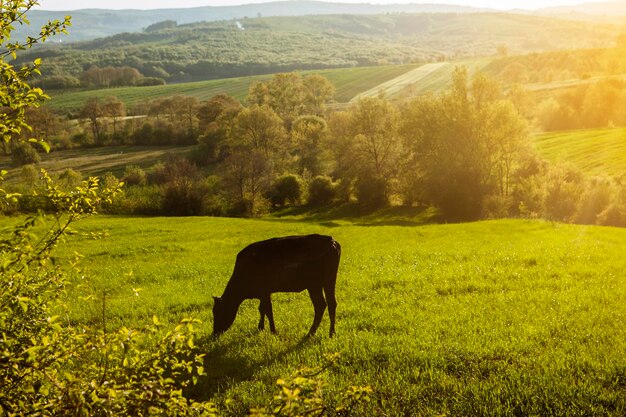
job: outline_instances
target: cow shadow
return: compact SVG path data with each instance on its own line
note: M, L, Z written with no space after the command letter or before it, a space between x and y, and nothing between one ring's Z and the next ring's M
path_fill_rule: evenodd
M283 349L274 353L271 357L255 361L241 352L239 339L227 342L208 336L201 339L196 343L205 351L204 362L205 375L199 377L195 386L189 388L186 396L197 401L209 401L218 393L227 391L232 385L246 381L251 381L255 379L255 372L264 367L269 367L274 364L282 361L291 354L298 351L307 346L315 343L320 338L304 336L295 343L288 345ZM252 334L245 337L253 337Z

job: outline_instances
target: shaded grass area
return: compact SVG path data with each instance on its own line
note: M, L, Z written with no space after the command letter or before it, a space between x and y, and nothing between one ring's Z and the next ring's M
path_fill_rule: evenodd
M331 403L339 391L351 385L372 385L375 398L356 415L623 415L626 410L626 292L625 269L626 230L535 221L507 220L448 225L378 226L375 218L363 217L361 226L342 219L329 224L329 219L306 220L293 213L287 220L253 220L214 218L145 218L99 217L80 222L75 228L82 233L108 229L109 238L94 240L79 234L73 236L59 254L62 259L77 251L84 253L84 275L94 277L90 285L97 294L107 293L108 325L138 326L155 314L170 324L189 314L204 321L201 347L205 350L207 374L192 395L217 400L224 415L242 415L251 407L268 402L274 396L276 379L303 365L316 366L327 352L341 352L341 361L322 375L327 381L325 393ZM220 295L229 278L237 252L249 243L274 236L307 233L330 233L343 245L337 292L339 302L337 338L328 339L328 317L324 318L317 337L303 340L314 314L307 294L276 294L273 299L278 336L256 332L258 302L244 301L233 328L218 340L211 339L211 295ZM100 301L74 309L72 320L99 324Z
M198 98L200 100L206 100L218 94L228 94L241 101L245 99L250 85L255 82L268 80L273 76L271 75L264 75L175 84L160 86L136 87L125 87L94 90L67 92L51 92L52 99L48 105L57 110L64 111L75 111L83 106L88 99L96 97L103 98L110 96L114 96L124 102L126 106L132 106L142 102L179 94ZM412 64L410 65L394 65L370 67L360 67L310 71L302 71L302 74L310 74L317 73L329 79L335 86L337 90L335 98L338 102L346 102L359 93L413 69L420 65Z
M544 157L552 162L566 162L572 164L586 173L596 175L606 174L611 175L621 175L626 173L626 128L605 128L603 129L594 129L548 133L537 136L534 141L535 149Z

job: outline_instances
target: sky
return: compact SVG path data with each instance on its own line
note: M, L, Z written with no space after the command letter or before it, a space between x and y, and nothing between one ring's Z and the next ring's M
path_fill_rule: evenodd
M72 10L88 8L121 9L149 9L232 5L268 2L267 0L153 0L40 0L40 9L53 10ZM351 3L394 4L414 3L447 4L465 5L498 9L503 10L518 9L532 9L562 5L568 5L581 3L604 2L608 0L513 0L509 1L495 0L334 0L334 2Z

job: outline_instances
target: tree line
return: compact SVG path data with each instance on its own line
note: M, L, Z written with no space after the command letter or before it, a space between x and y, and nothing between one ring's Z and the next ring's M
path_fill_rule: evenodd
M470 77L466 69L456 68L450 89L438 95L427 95L402 103L394 103L382 97L365 98L343 110L329 109L335 89L329 81L318 75L303 76L298 73L277 74L270 80L252 85L244 105L229 96L220 95L203 102L191 97L176 96L154 100L143 105L145 117L121 120L125 112L123 104L114 98L88 101L82 111L84 131L75 135L83 146L110 144L195 145L187 159L170 159L147 169L130 166L122 179L127 183L126 196L109 208L110 212L143 214L259 216L278 208L303 205L326 207L341 204L354 204L371 210L391 206L436 207L442 221L461 221L510 216L538 217L564 221L626 225L624 183L618 178L588 178L569 166L548 164L539 157L531 146L527 96L515 88L504 91L496 82L481 74Z

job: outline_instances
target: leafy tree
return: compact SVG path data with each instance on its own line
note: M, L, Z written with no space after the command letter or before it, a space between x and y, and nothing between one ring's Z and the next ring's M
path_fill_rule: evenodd
M101 110L104 117L112 118L113 122L113 134L117 136L117 122L118 118L126 116L126 108L124 103L116 97L110 96L106 97L101 107Z
M239 112L235 119L234 119L230 142L235 146L258 150L267 158L285 150L286 142L286 133L281 118L271 109L264 106L254 105Z
M286 126L290 127L293 120L299 116L307 114L320 116L324 113L326 103L331 100L335 93L335 89L331 82L322 76L317 74L303 77L297 72L275 74L272 79L266 82L258 82L251 85L247 99L248 105L268 106L285 121Z
M303 78L303 85L305 89L305 102L307 113L319 116L322 116L326 110L326 104L332 100L335 94L336 90L333 84L326 78L318 74L311 74Z
M236 112L241 111L242 107L241 103L229 95L223 94L219 94L199 105L197 111L197 117L199 121L199 129L203 131L212 123L216 122L218 118L226 112L228 112L232 110Z
M389 102L381 98L368 98L361 100L342 116L335 116L331 122L333 134L333 146L337 161L337 175L347 183L355 180L359 194L358 198L361 203L378 206L387 204L391 191L392 182L397 176L397 170L402 152L402 145L399 134L399 114L397 109Z
M328 129L327 122L322 118L315 116L300 116L293 122L291 131L292 149L297 158L298 171L301 175L307 172L312 175L319 175L327 172L329 163L328 161L329 157L326 147L326 142L328 138Z
M271 169L270 162L263 152L257 149L237 148L220 164L220 170L223 183L233 207L233 214L250 216L254 217L263 214L268 210L268 204L264 197L271 184Z
M530 152L526 124L513 105L503 98L497 85L479 74L470 84L466 69L457 68L454 74L452 88L443 95L419 98L408 105L403 111L403 123L402 130L408 152L410 174L414 180L409 183L414 187L423 187L423 193L413 191L412 195L422 195L426 201L439 207L444 217L451 220L479 219L484 213L484 205L487 200L499 200L506 214L509 210L510 200L515 174L521 167L526 154Z
M91 129L94 140L97 143L101 143L102 139L102 124L100 119L104 116L104 111L101 104L99 99L96 97L92 97L86 101L82 109L81 108L80 116L88 120L91 126Z

